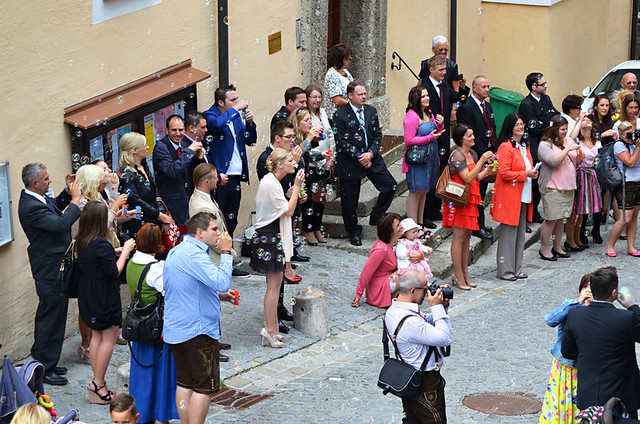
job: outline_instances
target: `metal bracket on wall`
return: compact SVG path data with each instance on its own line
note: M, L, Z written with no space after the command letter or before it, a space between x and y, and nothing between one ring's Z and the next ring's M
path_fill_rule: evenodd
M416 79L420 79L419 78L411 68L401 57L398 53L394 51L392 54L391 70L395 69L399 70L402 68L402 64L404 64L409 71L413 74ZM398 63L397 65L392 61L396 59L397 58L398 59Z

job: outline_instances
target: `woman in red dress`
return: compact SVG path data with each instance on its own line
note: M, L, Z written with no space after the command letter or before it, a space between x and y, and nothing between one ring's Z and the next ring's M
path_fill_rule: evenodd
M468 290L478 285L472 281L468 271L469 247L472 230L479 230L477 222L478 212L477 206L481 203L481 199L478 181L484 179L491 171L490 167L482 167L486 163L492 161L493 155L492 151L487 151L478 159L476 152L470 149L475 144L473 130L465 124L460 124L452 131L452 138L457 147L452 152L449 159L449 170L452 181L462 184L468 184L470 188L469 202L462 208L455 207L453 203L443 202L443 227L453 228L453 239L451 247L451 254L454 270L452 278L452 285L456 285L462 290Z

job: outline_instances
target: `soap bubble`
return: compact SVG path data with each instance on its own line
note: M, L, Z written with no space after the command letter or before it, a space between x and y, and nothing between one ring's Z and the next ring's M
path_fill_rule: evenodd
M132 191L130 190L132 189L129 188L125 189L124 194L128 197L130 196Z
M82 131L78 130L75 134L78 138L82 137Z
M528 127L532 129L536 127L537 123L538 122L534 119L533 119L528 122Z
M313 215L313 210L312 208L308 208L306 211L306 214L309 215Z
M78 170L80 166L80 163L76 162L74 163L73 164L73 168L74 170Z
M229 216L229 219L234 219L235 215L232 213L231 213L227 216Z
M265 252L263 258L265 261L269 261L271 258L271 253L269 252Z
M505 259L504 257L500 257L499 260L500 263L504 263Z
M442 156L446 154L446 150L444 149L440 149L439 152L440 155Z
M493 135L493 131L489 130L488 129L485 133L485 135L488 139L489 138Z
M230 21L230 17L229 16L225 16L223 20L224 24L229 25Z
M81 159L82 166L83 165L85 165L89 163L89 157L87 156L83 156Z
M482 7L479 7L477 11L478 15L482 15L484 10L483 9Z
M631 299L631 295L629 287L625 286L621 286L618 291L619 293L620 298L621 298L626 301L628 301Z
M80 155L78 153L74 153L72 156L72 161L77 162L80 160Z

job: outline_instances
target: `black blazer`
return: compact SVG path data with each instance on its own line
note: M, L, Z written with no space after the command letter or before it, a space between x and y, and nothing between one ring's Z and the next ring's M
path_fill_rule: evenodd
M64 190L56 199L51 199L56 205L52 208L29 194L23 189L20 195L18 210L20 223L30 243L27 249L34 281L42 281L55 282L62 258L71 241L71 236L70 232L72 224L79 218L81 211L75 204L70 204L71 196ZM66 210L61 211L66 205Z
M266 161L269 156L273 151L272 145L268 145L266 149L262 152L258 159L256 166L256 170L258 175L260 181L268 172L266 165ZM304 161L302 157L298 163L298 167L295 173L285 175L282 180L280 180L285 196L290 187L294 185L296 172L300 169L304 169Z
M120 193L128 193L127 207L130 209L140 206L143 215L142 219L133 219L123 222L122 227L125 234L132 238L136 237L138 231L144 223L149 222L161 226L161 224L158 218L160 212L167 213L159 208L156 202L157 194L156 187L152 178L145 179L143 173L135 173L130 167L120 168L120 180L119 189ZM146 164L146 160L143 160L142 165L147 175L150 176L150 172Z
M498 146L490 146L489 139L486 134L488 130L492 131L497 143L498 134L496 134L496 125L493 116L493 111L489 102L484 101L491 125L491 127L489 127L480 108L473 98L469 98L466 102L457 109L457 122L468 125L473 129L475 137L475 144L472 149L480 156L489 150L496 151Z
M165 203L177 225L184 225L188 219L189 190L192 170L195 166L197 159L195 152L187 148L192 143L187 139L183 138L180 144L181 154L179 158L176 150L171 143L167 136L156 143L153 152L153 166L158 193Z
M422 81L422 87L427 89L430 99L430 108L434 115L441 114L445 120L445 129L450 128L450 120L452 108L452 102L455 102L459 100L459 95L454 91L443 81L442 88L443 86L443 102L444 110L441 109L440 104L440 97L437 90L432 83L428 75L427 78Z
M367 152L373 153L372 164L370 171L377 172L387 167L379 152L381 147L382 135L377 110L372 106L364 104L364 111L365 129L361 126L360 122L353 110L350 103L336 110L333 117L336 147L337 152L335 174L338 178L353 179L360 179L365 177L368 170L358 163L358 155ZM368 147L365 141L365 130L367 135Z
M278 111L272 118L270 125L270 128L273 128L275 124L279 121L287 121L291 113L285 106L282 106Z
M537 162L539 161L537 152L540 139L544 131L549 125L551 118L560 112L555 108L549 96L545 94L542 95L539 103L530 93L522 101L519 107L518 113L524 121L533 160Z
M577 405L580 410L593 405L602 405L613 396L620 398L624 403L629 411L640 409L640 374L636 360L635 343L640 342L640 309L636 304L627 310L620 309L609 303L595 302L587 307L575 308L569 311L563 334L561 354L568 359L577 359L576 364L578 375Z

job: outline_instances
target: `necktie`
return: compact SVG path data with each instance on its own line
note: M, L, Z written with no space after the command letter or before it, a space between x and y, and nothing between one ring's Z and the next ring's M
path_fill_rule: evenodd
M360 110L359 108L357 115L364 133L365 145L367 147L368 147L367 134L364 116L364 112L362 107Z
M178 146L177 150L177 154L179 158L181 155L181 150L180 146Z
M48 196L44 196L47 206L53 211L57 214L60 214L58 210L52 201Z
M440 103L440 112L443 113L444 113L444 105L443 94L442 83L443 82L439 83L437 87L439 95Z
M494 146L496 143L496 139L495 134L492 127L490 118L489 117L488 112L486 108L485 102L482 102L481 105L484 118L485 121L487 125L488 130L490 133L488 137L490 146Z

